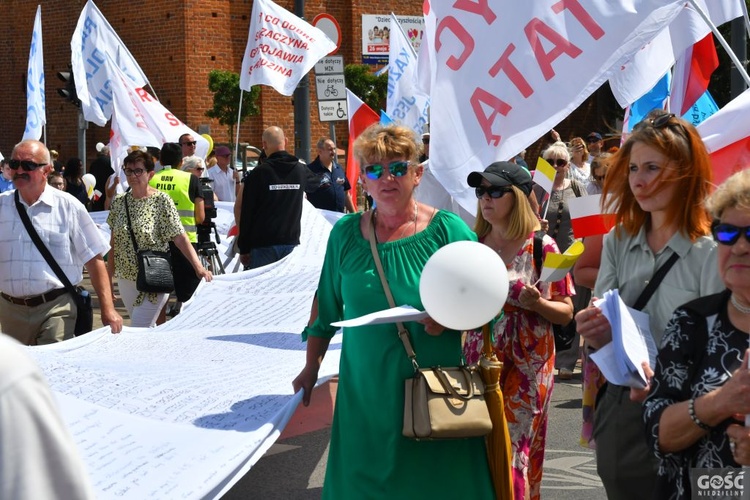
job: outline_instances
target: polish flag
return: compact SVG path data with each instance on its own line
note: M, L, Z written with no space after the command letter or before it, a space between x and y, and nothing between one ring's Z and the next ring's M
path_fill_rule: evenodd
M544 262L542 271L540 275L539 281L546 282L553 282L562 280L565 276L573 267L575 263L582 254L584 250L584 245L579 241L575 241L563 254L553 253L547 253Z
M713 168L713 181L717 186L733 174L750 166L750 124L747 119L750 109L750 88L730 102L713 115L698 125L697 129L710 155Z
M359 173L359 164L353 153L353 145L357 137L369 126L380 121L380 116L348 89L346 89L349 121L349 139L347 153L346 175L351 186L354 187L358 185ZM356 211L356 196L352 196L352 202Z
M718 66L719 62L714 43L714 38L711 32L706 36L687 49L682 57L678 59L674 67L670 101L670 111L682 117L701 96L707 90L711 75Z
M573 198L569 202L569 209L574 237L577 239L595 235L606 234L615 224L615 213L603 213L601 205L601 194Z
M548 193L551 193L553 182L556 175L556 170L548 161L541 157L540 156L533 174L533 181Z

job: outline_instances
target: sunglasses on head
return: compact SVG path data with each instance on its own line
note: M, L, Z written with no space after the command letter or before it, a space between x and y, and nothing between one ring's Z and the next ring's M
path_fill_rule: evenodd
M393 161L387 165L387 167L381 164L372 164L364 167L365 173L368 178L374 180L380 179L383 175L386 167L392 176L397 177L401 177L407 174L410 162L406 161Z
M475 192L477 199L482 198L487 193L491 198L496 199L503 197L507 193L511 193L513 188L507 187L499 187L495 186L487 187L480 186L475 188Z
M197 141L186 141L180 144L183 144L181 145L195 146L197 143Z
M548 159L550 160L546 160L552 165L558 167L563 167L567 165L568 161L564 159L554 159L556 160Z
M8 165L12 170L16 170L20 168L26 172L30 172L47 165L45 162L40 164L32 161L26 160L20 160L12 159L8 161Z
M721 223L713 226L712 231L715 240L721 244L730 246L735 244L739 239L743 233L748 242L750 242L750 226L746 227L741 227L730 224Z

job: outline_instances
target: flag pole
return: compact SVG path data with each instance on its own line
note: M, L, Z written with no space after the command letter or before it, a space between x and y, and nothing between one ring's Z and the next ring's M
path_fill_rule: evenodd
M238 109L237 124L235 142L235 163L237 159L239 152L239 141L240 121L242 108L242 104L244 92L245 91L240 87L241 92L240 97Z
M695 0L687 0L691 5L707 24L711 29L717 39L729 56L735 66L747 85L750 86L750 77L742 63L739 60L717 28L708 16L696 2Z
M750 34L750 18L745 0L740 0L740 3L743 14L743 17L745 24L746 31Z

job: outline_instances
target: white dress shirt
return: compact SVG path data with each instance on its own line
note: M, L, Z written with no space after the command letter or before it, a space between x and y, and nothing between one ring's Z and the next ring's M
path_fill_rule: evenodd
M106 254L109 250L109 243L101 233L82 204L70 194L46 185L42 195L29 208L20 196L21 204L25 207L35 229L72 284L76 285L83 280L83 265L96 256ZM13 192L0 193L0 291L15 297L25 297L39 295L64 286L46 262L29 235L16 209Z
M236 182L234 178L234 170L228 167L225 173L218 165L216 165L208 170L208 177L214 180L212 187L214 192L220 201L226 201L233 202L236 198L236 192L235 188Z

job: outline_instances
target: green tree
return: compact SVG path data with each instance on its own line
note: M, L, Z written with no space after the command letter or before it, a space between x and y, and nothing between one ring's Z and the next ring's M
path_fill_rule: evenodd
M388 80L388 76L387 71L377 77L371 70L371 66L367 65L352 64L345 66L344 71L347 88L351 91L376 112L386 107L386 100Z
M205 116L217 119L220 124L227 126L228 142L233 146L235 131L235 126L238 116L241 91L239 84L240 79L239 74L223 70L212 70L208 77L208 88L214 93L213 100L213 108L205 112ZM260 110L257 104L257 100L260 94L260 86L253 86L250 91L242 92L242 101L241 114L239 120L241 124L247 117L259 114Z

